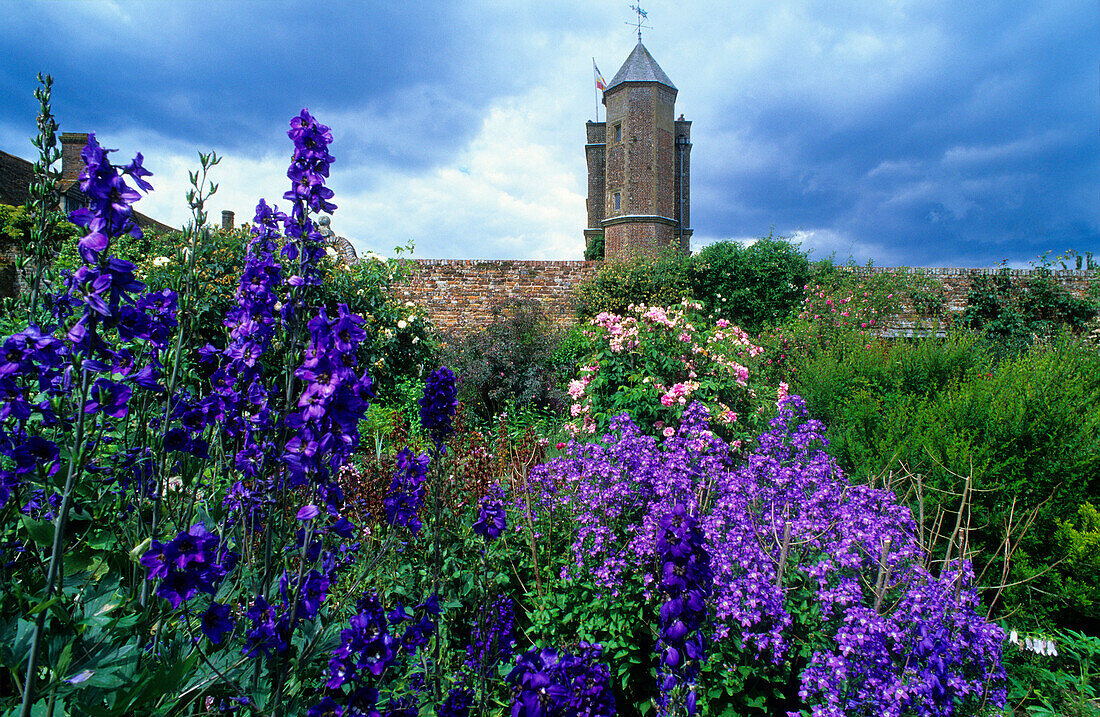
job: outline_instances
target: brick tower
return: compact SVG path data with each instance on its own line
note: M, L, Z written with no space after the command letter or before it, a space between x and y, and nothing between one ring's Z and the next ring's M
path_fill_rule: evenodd
M689 194L690 121L674 119L677 89L640 41L603 92L603 102L606 107L606 122L587 122L586 156L588 169L587 227L584 232L587 245L599 234L604 235L605 258L610 260L639 255L655 256L671 246L686 254L690 249Z

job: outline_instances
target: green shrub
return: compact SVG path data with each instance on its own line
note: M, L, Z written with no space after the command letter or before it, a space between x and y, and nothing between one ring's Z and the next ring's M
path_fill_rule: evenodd
M562 332L552 325L542 305L535 300L517 300L498 309L490 323L482 329L462 332L451 332L443 338L442 362L454 371L459 381L459 399L483 422L491 422L506 410L513 412L528 409L559 414L564 412L566 401L554 360Z
M1007 272L974 277L967 299L967 307L962 318L965 325L976 330L983 331L990 345L999 357L1018 355L1035 341L1050 338L1064 330L1077 334L1082 333L1098 312L1097 302L1073 297L1066 288L1054 282L1048 269L1043 267L1025 282L1013 282Z
M688 260L675 251L657 258L640 257L603 263L592 278L582 282L575 289L574 304L577 315L583 319L591 318L603 311L624 314L630 305L651 305L668 306L676 303L689 294Z
M397 301L392 288L409 269L402 260L383 260L369 255L352 265L330 258L323 262L324 280L315 290L314 304L324 306L330 317L337 316L339 304L347 304L350 310L365 318L369 338L360 346L358 358L361 366L370 370L376 395L391 396L398 381L419 378L434 349L434 330L425 312L411 303ZM118 242L118 257L135 263L135 275L152 290L171 289L180 292L187 278L189 250L195 250L195 301L194 308L197 346L206 343L221 347L226 339L223 321L228 310L236 305L236 294L250 236L248 225L234 230L211 229L192 247L185 247L182 232L171 232ZM271 366L282 365L282 356L271 352L260 360ZM70 259L80 263L74 249ZM62 258L71 256L68 247Z
M33 247L32 232L36 216L26 208L0 204L0 249L4 253L11 248L20 248L22 256L13 256L11 261L7 258L0 259L0 285L17 287L17 278L21 278L25 287L33 282L31 263L21 268L20 263L29 261L32 257L26 254L28 247ZM47 255L51 257L56 253L58 244L70 243L74 244L81 231L60 213L52 212L47 216L48 246L44 247ZM2 296L0 300L0 321L4 327L4 334L15 333L18 329L5 323L10 320L18 322L21 317L16 309L17 299L13 296Z
M803 289L809 278L809 264L806 254L789 241L770 235L746 247L734 242L721 242L707 246L689 261L692 297L701 302L706 312L729 320L751 333L757 333L766 325L775 325L792 314L802 303Z
M604 234L598 234L593 237L586 247L584 255L585 261L603 260L605 255Z

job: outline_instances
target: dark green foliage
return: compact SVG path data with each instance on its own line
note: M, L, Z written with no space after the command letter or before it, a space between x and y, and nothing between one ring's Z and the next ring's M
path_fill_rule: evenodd
M604 246L604 234L598 234L592 238L586 247L584 255L585 261L603 260L605 255Z
M588 343L584 335L586 329L584 324L573 324L562 334L554 349L551 362L555 370L558 381L563 386L568 384L570 380L575 378L582 360L588 355Z
M620 585L614 600L607 600L606 589L583 580L551 580L547 597L530 615L532 636L538 643L559 644L582 640L602 644L607 662L612 670L612 683L619 713L629 715L643 715L657 692L652 666L656 644L656 636L648 621L652 607L647 603L640 577Z
M1057 538L1058 525L1100 492L1100 354L1067 340L1036 347L1018 358L994 366L970 336L956 336L944 343L930 338L911 344L872 343L868 350L858 336L796 360L790 392L804 395L811 410L829 426L830 449L856 482L904 470L924 476L926 518L931 520L942 506L952 524L965 477L974 476L970 536L978 573L993 562L984 584L1000 579L998 555L1009 515L1018 521L1030 510L1038 510L1037 518L1015 553L1007 583L1034 578L1006 589L995 608L1001 615L1017 610L1017 621L1052 619L1065 626L1100 620L1100 575L1072 574L1073 561L1047 569L1067 554L1067 537Z
M688 260L675 251L657 258L642 257L607 262L599 269L594 277L579 284L575 291L575 308L579 318L590 318L604 311L623 314L631 304L641 304L667 306L674 304L689 293L690 287L688 268Z
M517 300L499 308L491 322L482 329L450 334L443 339L442 363L452 368L459 380L459 398L481 421L490 422L505 410L534 410L564 416L566 401L555 365L555 354L562 332L552 325L541 304L532 300Z
M1006 272L974 277L967 301L967 308L961 319L966 326L983 332L999 357L1017 355L1036 340L1051 337L1063 329L1075 333L1082 332L1099 311L1096 302L1076 298L1051 278L1049 270L1042 268L1026 282L1013 282Z
M804 286L809 278L809 265L807 257L795 244L770 235L747 247L735 242L720 242L706 247L690 260L690 279L693 298L703 303L705 312L727 319L751 333L757 333L766 325L774 325L790 315L801 305Z

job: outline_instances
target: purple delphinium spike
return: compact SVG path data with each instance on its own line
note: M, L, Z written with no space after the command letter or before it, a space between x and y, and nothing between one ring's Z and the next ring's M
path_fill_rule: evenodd
M425 493L424 485L430 461L428 454L415 455L406 447L399 452L396 458L396 466L390 494L383 500L387 521L391 526L407 527L413 534L419 532L421 525L418 513L423 504Z
M168 600L174 609L202 592L213 596L221 582L237 563L238 556L221 545L217 535L206 530L205 525L201 522L180 533L173 540L166 544L153 540L149 549L139 560L148 570L148 579L162 581L156 595Z
M457 391L455 377L452 371L446 366L441 366L430 374L425 384L424 392L420 402L420 415L422 428L430 437L440 447L453 432L452 421L457 409Z

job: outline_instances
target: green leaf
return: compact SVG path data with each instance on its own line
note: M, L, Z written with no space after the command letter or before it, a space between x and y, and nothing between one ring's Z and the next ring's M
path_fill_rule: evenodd
M50 599L39 603L28 611L28 615L35 615L50 607L60 599L60 596L55 596Z
M30 518L26 515L22 515L21 519L24 526L27 530L32 540L36 543L43 546L52 545L54 534L54 524L48 521L37 521Z

